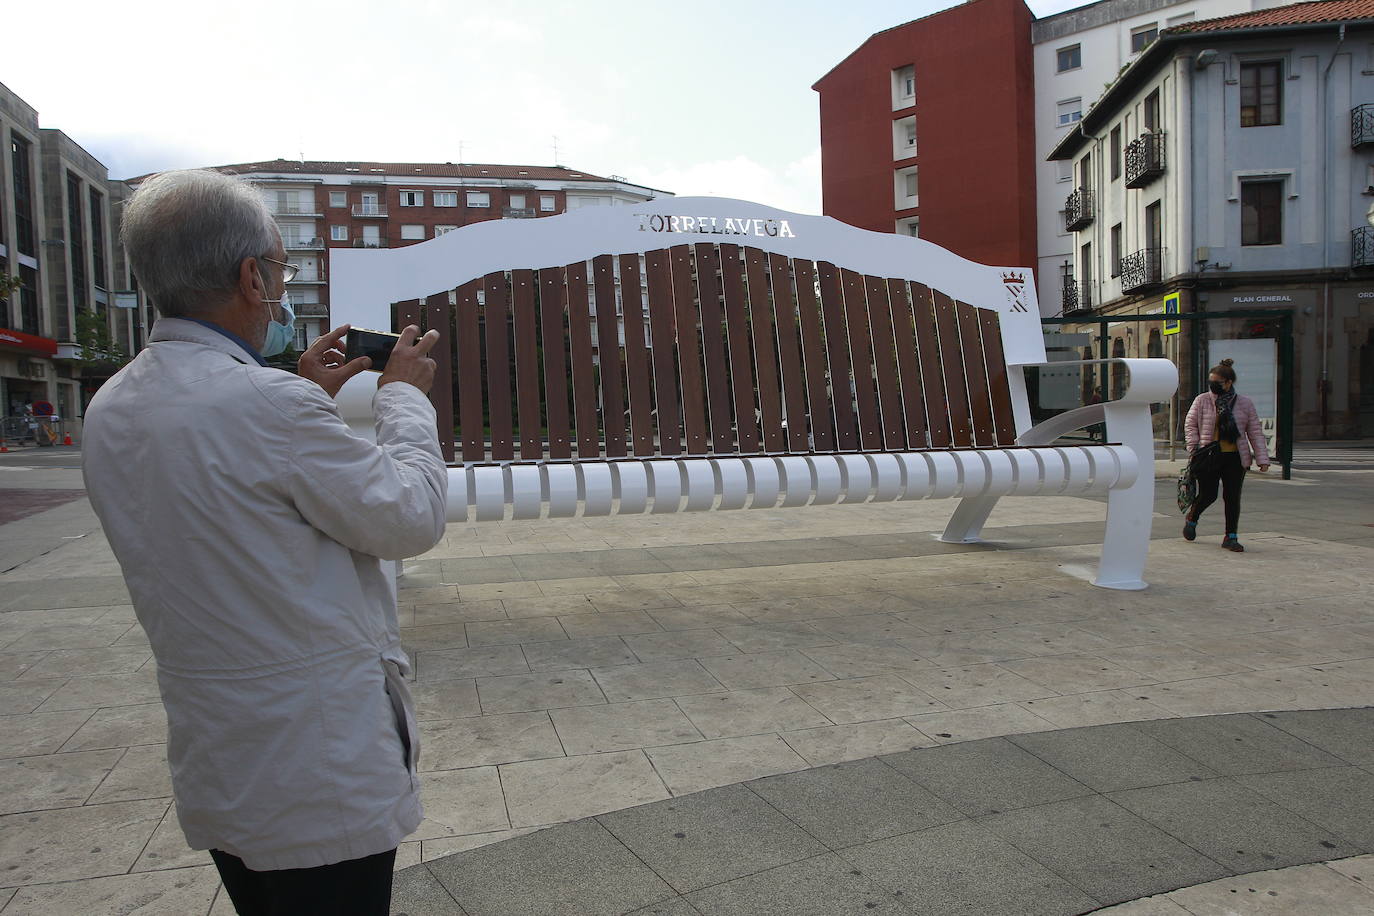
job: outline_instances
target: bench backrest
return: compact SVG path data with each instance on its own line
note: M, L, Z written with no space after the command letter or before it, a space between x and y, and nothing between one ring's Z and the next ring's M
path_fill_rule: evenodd
M439 374L433 393L445 456L468 463L694 455L752 455L1010 446L1028 419L1018 364L1044 360L1030 272L975 265L919 240L857 230L824 217L803 217L737 201L665 198L645 204L541 219L480 223L408 249L333 252L334 319L368 327L417 325L440 329ZM557 253L574 254L567 262L546 260Z

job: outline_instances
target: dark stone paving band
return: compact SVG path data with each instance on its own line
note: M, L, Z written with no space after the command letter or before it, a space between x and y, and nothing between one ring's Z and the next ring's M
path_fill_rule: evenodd
M1234 875L1341 858L1374 851L1374 707L1168 719L1017 735L914 750L760 779L584 819L405 869L397 873L392 913L410 916L622 916L632 914L671 916L837 916L850 913L1065 916Z

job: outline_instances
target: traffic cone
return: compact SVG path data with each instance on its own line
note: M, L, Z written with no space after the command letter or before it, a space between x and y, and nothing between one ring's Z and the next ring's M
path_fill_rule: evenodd
M70 434L68 431L64 436L63 446L69 446L73 445L72 439Z

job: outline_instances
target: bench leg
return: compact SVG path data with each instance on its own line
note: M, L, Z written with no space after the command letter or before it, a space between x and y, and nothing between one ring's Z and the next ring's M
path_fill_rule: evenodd
M1098 572L1093 584L1101 587L1122 590L1139 590L1148 586L1143 578L1150 538L1154 508L1154 442L1149 412L1140 405L1107 405L1106 410L1108 436L1128 447L1135 453L1138 464L1136 479L1129 487L1109 490L1106 531Z
M981 541L980 532L1001 495L984 495L962 498L939 540L948 543L976 543Z

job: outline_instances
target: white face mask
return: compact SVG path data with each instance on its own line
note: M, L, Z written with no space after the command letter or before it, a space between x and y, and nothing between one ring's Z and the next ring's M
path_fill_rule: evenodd
M278 355L286 350L294 335L294 311L291 305L289 294L285 290L279 300L263 299L268 306L269 321L261 355L267 357ZM279 322L272 317L270 305L278 302L283 314L284 322Z

